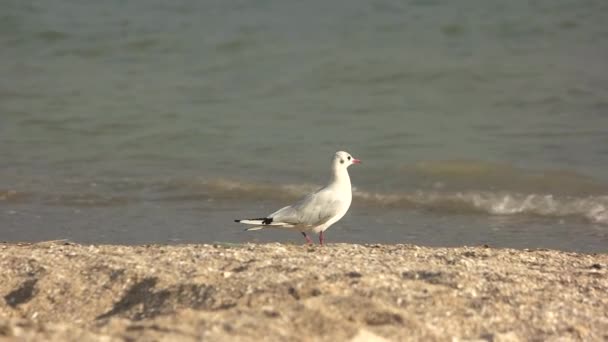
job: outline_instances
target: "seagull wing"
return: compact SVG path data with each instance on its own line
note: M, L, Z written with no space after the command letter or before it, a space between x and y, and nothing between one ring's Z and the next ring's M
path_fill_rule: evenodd
M295 226L315 226L323 224L339 213L342 202L336 197L334 193L325 188L308 195L298 202L290 206L285 207L267 216L273 219L273 222L280 222L289 224Z

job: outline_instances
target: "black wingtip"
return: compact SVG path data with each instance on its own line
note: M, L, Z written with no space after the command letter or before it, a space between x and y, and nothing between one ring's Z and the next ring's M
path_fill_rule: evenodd
M242 220L237 219L236 219L233 221L238 223Z

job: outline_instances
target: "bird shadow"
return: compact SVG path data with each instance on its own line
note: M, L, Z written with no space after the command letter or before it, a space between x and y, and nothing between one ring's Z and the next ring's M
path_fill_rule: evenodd
M99 320L107 318L127 312L136 306L142 304L143 306L142 310L134 315L133 320L140 320L148 317L152 317L158 315L165 302L169 297L171 293L167 290L153 291L159 279L155 277L148 277L137 283L130 288L119 301L114 304L111 310L103 314L99 315L96 319Z

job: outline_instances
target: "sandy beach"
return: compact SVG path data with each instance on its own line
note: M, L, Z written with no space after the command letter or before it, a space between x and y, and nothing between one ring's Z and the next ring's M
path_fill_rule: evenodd
M487 246L454 248L428 248L411 245L377 245L329 244L323 247L279 244L151 245L139 246L85 245L57 241L32 244L0 243L0 339L63 341L189 340L292 341L381 341L415 340L438 341L461 340L497 341L540 340L574 340L599 341L608 339L608 255L571 253L548 250L495 249Z

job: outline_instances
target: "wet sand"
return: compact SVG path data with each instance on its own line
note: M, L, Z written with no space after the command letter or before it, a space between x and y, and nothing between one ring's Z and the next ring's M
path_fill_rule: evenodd
M0 244L0 339L67 341L182 340L226 340L257 341L264 337L273 341L473 340L493 341L544 340L608 340L608 254L585 254L543 250L496 249L487 247L429 248L407 245L376 245L332 244L322 247L279 244L159 245L133 246L105 245L83 245L58 241L33 244Z

